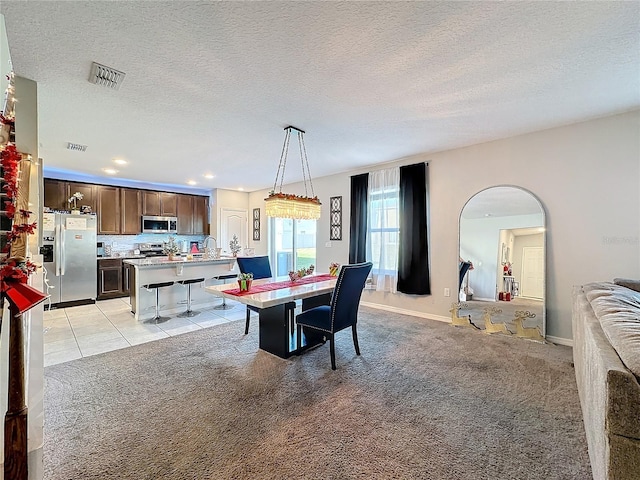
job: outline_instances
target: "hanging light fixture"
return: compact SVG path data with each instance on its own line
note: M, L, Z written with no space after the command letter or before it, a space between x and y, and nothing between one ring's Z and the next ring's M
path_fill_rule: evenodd
M273 190L269 194L265 200L266 206L266 215L270 217L300 219L312 219L316 220L320 218L321 208L321 204L314 192L309 167L304 140L304 131L292 126L287 126L285 129L285 138ZM282 193L282 185L284 178L291 134L292 129L297 132L302 168L305 196ZM276 187L280 188L276 193Z

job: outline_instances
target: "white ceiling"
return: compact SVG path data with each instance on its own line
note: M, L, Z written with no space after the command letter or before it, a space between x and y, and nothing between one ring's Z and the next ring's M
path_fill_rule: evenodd
M313 178L426 152L435 152L640 108L640 2L279 2L21 1L1 0L0 13L4 14L15 74L38 81L41 156L48 174L105 176L101 169L120 156L131 163L119 169L118 178L181 188L191 179L198 182L197 189L223 188L253 190L272 187L284 137L283 127L291 124L306 131L306 145ZM92 61L126 72L122 86L116 91L87 82ZM299 158L292 150L284 183L302 180ZM66 151L67 142L89 145L85 153ZM211 181L203 177L204 172L216 175Z

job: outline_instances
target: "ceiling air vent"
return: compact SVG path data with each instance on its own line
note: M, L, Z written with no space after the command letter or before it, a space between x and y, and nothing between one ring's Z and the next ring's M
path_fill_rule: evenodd
M125 73L103 65L93 62L92 65L89 80L92 83L114 89L118 90L125 76Z
M88 146L79 144L72 143L68 143L67 145L67 149L74 151L76 151L85 152Z

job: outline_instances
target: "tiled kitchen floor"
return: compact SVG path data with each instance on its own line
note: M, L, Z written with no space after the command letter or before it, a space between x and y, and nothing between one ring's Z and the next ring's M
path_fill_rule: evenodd
M170 320L156 325L144 323L135 319L130 310L129 297L124 298L99 301L95 304L44 311L44 366L52 365L88 356L128 347L208 327L235 320L244 319L246 314L246 307L240 303L226 300L233 308L226 310L213 309L215 305L220 305L220 300L210 304L193 306L193 310L200 311L199 315L189 318L177 318L176 315L184 311L186 307L160 312L164 316L171 316Z

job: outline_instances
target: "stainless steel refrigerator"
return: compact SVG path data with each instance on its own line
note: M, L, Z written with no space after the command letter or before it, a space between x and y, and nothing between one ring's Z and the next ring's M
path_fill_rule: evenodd
M41 249L46 275L48 290L52 304L95 300L97 295L97 263L96 234L97 220L95 215L82 215L59 213L44 213L42 223L43 243Z

